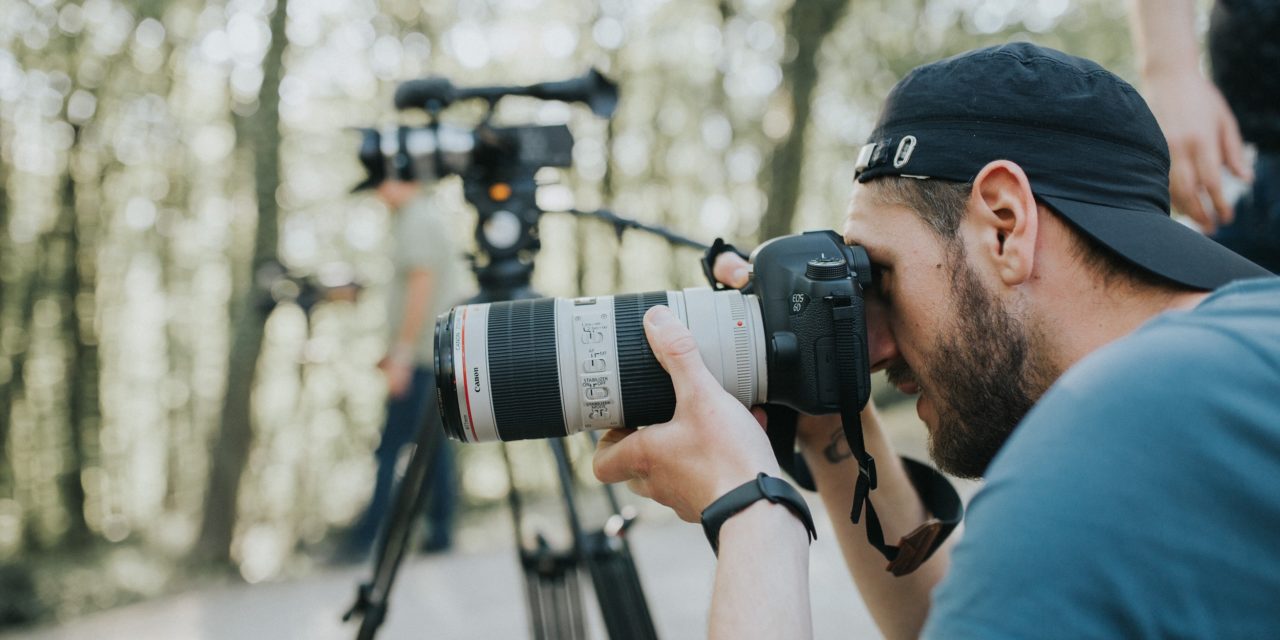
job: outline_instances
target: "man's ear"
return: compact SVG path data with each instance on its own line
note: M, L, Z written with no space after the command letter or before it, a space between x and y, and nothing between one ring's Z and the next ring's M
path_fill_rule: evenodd
M968 222L976 233L979 254L975 257L987 262L1002 281L1009 286L1021 284L1030 278L1034 268L1038 230L1038 207L1025 172L1016 164L1006 159L989 162L975 177L970 197Z

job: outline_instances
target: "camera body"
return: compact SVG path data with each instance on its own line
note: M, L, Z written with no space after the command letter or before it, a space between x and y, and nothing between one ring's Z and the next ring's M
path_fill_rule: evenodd
M783 405L812 415L838 413L841 408L841 380L854 393L858 407L864 405L870 394L870 375L863 295L863 288L871 284L871 265L864 248L844 244L842 238L832 231L811 231L806 233L773 239L759 246L752 254L752 291L759 299L766 339L769 377L768 402ZM845 303L852 334L844 337L853 344L844 346L853 352L841 358L834 307Z
M617 87L593 68L579 78L519 86L492 86L458 87L445 78L431 77L408 81L397 87L393 103L398 110L419 109L427 113L430 122L424 127L362 128L358 156L367 173L366 177L354 190L371 188L388 179L430 182L452 175L461 175L465 183L484 183L490 185L515 176L531 175L543 167L569 167L572 163L573 138L566 125L530 125L507 127L492 126L489 120L498 101L507 96L526 96L544 100L586 103L596 115L611 117L617 102ZM462 100L483 100L489 107L481 122L472 130L441 124L437 118L441 111Z
M753 277L748 293L732 290L691 289L569 299L547 298L461 305L439 317L436 329L436 380L444 426L452 437L466 442L561 437L586 429L646 426L671 420L676 406L672 381L651 351L642 324L647 309L665 304L690 328L704 363L723 388L746 406L774 403L812 414L837 413L847 404L860 408L869 396L870 386L862 292L871 279L869 260L863 248L845 246L839 236L827 230L777 238L760 246L753 254Z
M388 179L413 182L431 183L452 175L462 176L464 183L481 182L491 183L511 175L532 174L542 167L569 167L572 163L573 137L566 125L533 125L498 127L483 123L472 130L434 123L420 127L397 126L382 129L362 128L358 156L367 176L355 189L371 188Z

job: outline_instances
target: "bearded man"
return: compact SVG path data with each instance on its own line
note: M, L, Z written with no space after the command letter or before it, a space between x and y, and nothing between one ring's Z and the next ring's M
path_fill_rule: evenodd
M945 638L1270 637L1280 625L1280 543L1280 279L1169 217L1169 151L1154 117L1134 88L1092 62L1022 42L982 49L917 68L894 87L860 159L844 233L846 242L864 246L878 274L866 297L870 362L902 390L917 395L917 411L929 430L931 455L944 472L986 480L969 506L964 536L906 575L889 574L861 525L846 520L859 467L847 449L828 446L844 436L834 416L802 417L798 439L855 581L884 636ZM666 308L650 309L644 326L656 356L672 377L678 405L670 423L607 433L594 458L597 478L625 482L692 521L726 496L780 472L757 411L749 411L721 389L702 363L690 332ZM778 638L810 636L807 530L797 509L772 493L719 521L717 572L710 618L711 637ZM896 539L930 516L868 407L861 415L867 449L880 465L873 495L886 539ZM745 263L728 253L716 263L717 278L736 287L746 283Z

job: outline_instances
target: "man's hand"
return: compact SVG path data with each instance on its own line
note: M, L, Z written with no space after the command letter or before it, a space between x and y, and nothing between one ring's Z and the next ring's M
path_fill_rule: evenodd
M1171 155L1170 190L1173 207L1189 216L1207 233L1213 233L1218 223L1229 223L1233 220L1232 204L1223 190L1221 171L1224 166L1241 179L1251 181L1252 175L1244 157L1241 135L1236 121L1220 92L1202 74L1199 68L1200 50L1195 28L1196 4L1193 0L1131 0L1131 17L1135 47L1145 87L1144 94L1166 137Z
M385 205L393 210L398 210L421 193L421 187L420 183L397 180L386 180L379 184L375 192L376 197Z
M1171 72L1152 76L1147 83L1147 92L1151 107L1166 136L1171 156L1170 191L1174 207L1194 220L1205 233L1212 233L1219 224L1229 224L1233 219L1232 205L1223 189L1221 171L1224 166L1235 175L1246 181L1252 181L1252 174L1244 156L1242 139L1237 122L1218 89L1193 68L1180 72Z
M612 429L603 436L593 460L596 478L607 483L626 481L632 491L672 508L684 521L697 522L703 509L729 491L754 478L759 471L778 476L780 471L762 427L763 411L755 410L755 416L724 390L704 365L692 335L668 307L650 308L644 319L645 332L656 357L672 378L677 404L672 421L640 429Z
M398 398L403 397L411 385L414 372L414 366L412 360L401 356L393 351L382 359L377 365L387 378L388 386L388 392L391 398Z

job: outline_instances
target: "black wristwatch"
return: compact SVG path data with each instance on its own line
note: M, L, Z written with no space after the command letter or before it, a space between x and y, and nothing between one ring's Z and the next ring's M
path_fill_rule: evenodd
M702 526L713 551L718 554L718 533L725 521L761 499L786 506L804 524L811 541L816 539L816 529L806 502L797 490L784 480L762 473L758 474L756 479L743 484L720 497L703 510L701 517Z

